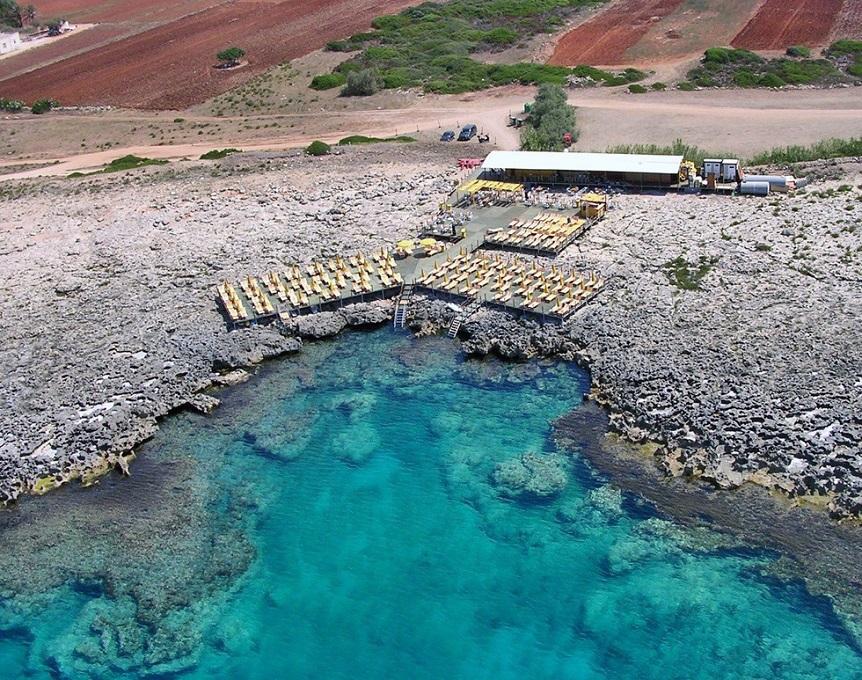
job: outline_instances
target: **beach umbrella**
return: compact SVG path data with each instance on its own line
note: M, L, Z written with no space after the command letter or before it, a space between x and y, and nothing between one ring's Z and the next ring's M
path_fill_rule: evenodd
M396 245L399 249L406 250L412 250L414 247L414 242L411 240L401 240L396 243Z

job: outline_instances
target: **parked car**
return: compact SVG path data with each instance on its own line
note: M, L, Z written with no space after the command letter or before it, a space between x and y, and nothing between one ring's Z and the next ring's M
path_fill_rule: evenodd
M483 134L479 134L477 139L479 143L486 143L490 141L490 136L486 133L481 133Z
M462 128L458 137L458 141L468 141L472 139L477 133L477 126L474 124L467 124Z
M455 131L447 130L441 135L440 140L442 142L452 142L455 138Z

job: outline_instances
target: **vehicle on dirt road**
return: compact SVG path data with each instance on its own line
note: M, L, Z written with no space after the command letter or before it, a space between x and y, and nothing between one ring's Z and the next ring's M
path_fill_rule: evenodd
M455 132L450 130L446 130L448 131L443 132L440 138L440 142L452 142L455 138Z
M467 124L462 128L458 137L458 141L462 141L462 142L471 140L477 133L477 126L474 124Z

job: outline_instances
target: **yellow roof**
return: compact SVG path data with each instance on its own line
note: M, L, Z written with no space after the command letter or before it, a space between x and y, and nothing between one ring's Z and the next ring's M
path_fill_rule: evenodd
M602 203L606 202L606 195L602 194L594 193L587 193L582 196L581 200L588 202L597 202Z
M412 249L414 246L414 242L411 240L401 240L396 243L396 246L401 249Z

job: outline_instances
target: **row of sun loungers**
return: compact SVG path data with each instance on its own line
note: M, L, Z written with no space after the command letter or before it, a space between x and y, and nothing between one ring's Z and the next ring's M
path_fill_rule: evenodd
M477 298L500 304L563 317L575 310L596 294L603 284L599 276L592 272L585 274L561 269L554 266L547 270L518 258L508 259L474 253L458 255L455 259L435 266L433 270L419 279L418 284L440 291L472 298Z
M233 285L225 281L218 286L218 291L222 304L227 312L232 321L241 321L248 318L248 314L243 303L237 294Z
M485 240L490 244L548 252L558 253L585 230L587 223L579 218L550 213L543 213L528 221L515 220L510 223L507 228L488 233Z
M317 304L403 285L403 281L390 252L382 250L374 253L369 257L362 253L344 257L339 256L324 262L316 261L304 266L290 265L282 272L270 271L259 281L256 277L248 276L240 280L239 287L249 304L245 303L233 284L226 281L218 285L219 298L230 319L235 322L249 321L255 316L266 316L275 314L276 306L300 309Z

